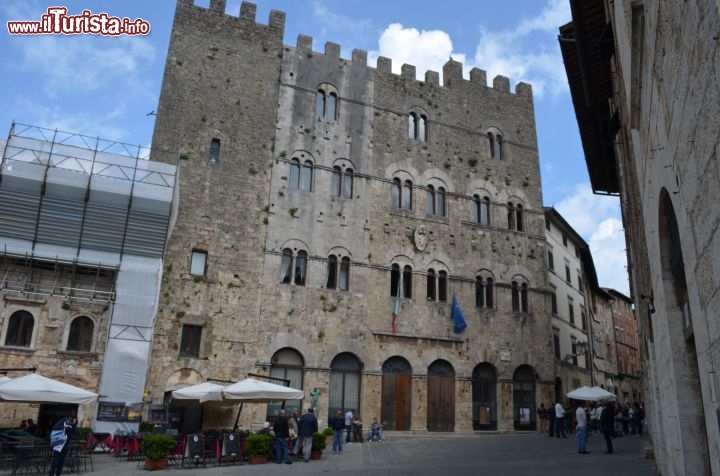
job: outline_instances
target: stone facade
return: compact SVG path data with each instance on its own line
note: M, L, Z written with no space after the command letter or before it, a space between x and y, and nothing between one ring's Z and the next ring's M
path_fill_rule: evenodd
M720 474L720 435L717 368L720 348L720 332L717 325L720 275L720 212L712 205L718 201L720 105L718 88L720 55L717 45L720 10L716 2L683 3L654 1L599 1L583 2L583 11L573 11L573 26L582 33L611 24L613 28L596 43L588 42L577 58L593 69L592 80L585 84L589 93L610 86L607 96L573 97L582 130L591 135L591 121L601 124L599 115L584 116L585 107L605 105L613 122L610 153L618 172L614 185L620 196L628 246L631 292L637 316L644 375L646 410L660 474ZM594 153L586 148L586 157Z
M636 319L631 300L623 294L611 289L605 289L613 298L610 302L615 339L617 362L617 388L615 392L618 397L618 402L627 403L634 403L643 401L643 392L641 378L639 344Z
M311 37L300 36L295 47L283 44L284 13L272 11L267 26L255 22L255 5L243 2L239 17L224 14L224 0L211 1L208 10L184 0L178 1L153 140L154 159L179 164L179 213L168 246L147 391L155 404L163 403L171 389L205 380L238 381L252 372L286 378L307 392L304 402L287 402L290 409L308 406L310 390L317 388L320 421L336 408L354 408L368 421L375 415L390 429L422 432L533 429L536 405L553 399L554 372L543 213L531 86L521 83L511 93L508 78L496 77L488 88L484 71L473 69L465 81L460 64L450 60L443 68L443 85L437 72L426 72L424 81L417 81L415 67L403 64L401 75L391 73L391 59L379 58L376 69L367 65L367 53L355 49L351 59L340 58L338 44L327 43L323 52L314 51ZM202 416L205 427L233 427L234 410L207 407ZM249 405L242 410L240 426L248 427L272 416L275 406ZM468 326L464 333L455 333L450 315L452 296L456 296ZM192 330L201 332L199 345L186 347ZM472 213L487 196L489 214ZM191 270L193 256L206 259L206 266ZM521 407L530 409L531 422L520 422ZM394 304L399 304L395 327L391 316Z

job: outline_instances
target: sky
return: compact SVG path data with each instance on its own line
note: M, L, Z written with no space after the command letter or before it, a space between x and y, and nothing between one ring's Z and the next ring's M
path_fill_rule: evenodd
M544 206L553 206L590 246L600 286L628 293L626 251L618 198L592 194L557 37L559 27L571 20L569 0L515 0L505 6L489 0L460 1L398 0L255 0L258 23L267 24L271 9L286 12L284 44L295 46L299 33L314 37L313 49L321 53L327 40L341 45L341 56L349 59L354 48L368 51L368 64L374 68L379 55L392 59L394 73L405 63L416 66L418 79L423 79L427 70L440 72L448 57L461 62L466 79L473 66L486 71L489 84L496 75L509 77L512 91L520 80L533 86ZM176 0L64 0L1 0L0 7L2 30L0 37L0 142L5 139L13 121L142 146L150 146L158 102ZM5 22L25 20L39 21L53 5L66 7L69 15L80 15L84 9L118 18L141 19L150 24L148 35L127 36L75 35L10 35ZM226 14L239 15L240 0L227 0ZM206 6L209 0L195 0L196 4Z

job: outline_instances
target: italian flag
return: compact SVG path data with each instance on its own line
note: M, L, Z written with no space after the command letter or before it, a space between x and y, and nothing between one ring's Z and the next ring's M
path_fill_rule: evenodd
M402 276L399 282L397 293L394 300L392 310L392 333L395 334L397 333L397 317L399 312L400 306L400 300L402 293Z

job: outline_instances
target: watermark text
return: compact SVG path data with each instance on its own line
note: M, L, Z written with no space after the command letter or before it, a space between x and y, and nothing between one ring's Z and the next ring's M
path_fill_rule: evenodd
M93 14L90 10L84 10L80 15L68 15L66 7L55 6L47 8L47 13L42 15L40 21L7 21L8 34L17 35L45 35L49 34L58 35L90 34L107 36L134 35L147 35L150 31L150 23L140 18L131 21L128 17L122 18L110 16L106 13Z

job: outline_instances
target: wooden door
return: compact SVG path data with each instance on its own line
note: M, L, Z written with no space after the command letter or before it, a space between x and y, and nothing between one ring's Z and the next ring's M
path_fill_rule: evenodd
M388 430L405 431L410 430L411 404L411 374L407 373L383 373L381 396L382 400L381 405L381 421L384 428Z
M442 376L434 376L430 375L427 381L427 419L428 431L447 432L454 431L455 403L455 381L454 377Z

